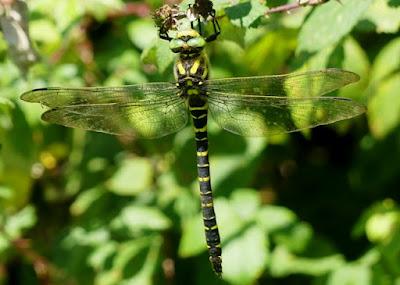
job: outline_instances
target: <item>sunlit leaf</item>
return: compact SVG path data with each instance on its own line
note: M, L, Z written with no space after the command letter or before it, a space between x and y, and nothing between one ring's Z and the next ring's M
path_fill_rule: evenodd
M132 232L137 232L144 229L147 230L164 230L168 228L171 224L170 220L159 210L155 208L150 207L138 206L130 206L123 209L120 217L124 225L128 227Z
M376 28L376 32L381 33L395 33L399 30L400 26L400 6L392 5L391 6L390 1L374 1L368 9L365 14L363 18L364 19L371 22L375 24Z
M105 193L105 190L102 188L93 188L85 191L78 196L78 197L71 206L71 213L76 216L82 215L91 205Z
M172 63L175 57L173 53L171 51L167 42L159 40L157 43L156 48L156 57L157 65L159 69L159 72L164 72Z
M232 240L225 245L223 251L222 256L224 268L223 278L235 284L251 284L259 277L264 268L269 257L268 241L260 228L253 226L248 228L239 235L235 236Z
M398 73L381 82L376 88L373 96L370 100L368 106L369 118L369 124L371 131L375 137L381 138L385 136L395 129L399 125L400 119L400 96L398 96L398 90L400 90L400 74Z
M158 37L158 33L156 27L153 22L154 21L148 20L144 20L138 21L134 21L128 25L128 31L131 41L139 48L143 50L148 47L155 41L156 41Z
M17 213L6 218L6 224L3 226L5 231L9 237L16 238L20 237L24 231L34 226L37 220L35 209L31 206L27 206Z
M395 38L382 48L377 56L374 61L371 72L371 82L376 83L382 80L399 70L400 60L399 53L400 55L400 38Z
M351 265L344 266L333 272L329 277L327 284L330 285L341 285L345 284L352 285L356 285L360 284L371 285L373 284L372 274L371 270L367 267L360 265L353 264Z
M264 206L257 214L257 221L264 229L266 231L270 233L279 230L287 228L293 224L297 221L296 215L293 212L286 208L277 206L271 206Z
M260 206L261 202L259 194L255 191L251 189L237 189L232 193L231 198L231 203L232 207L234 207L236 212L237 212L241 219L245 220L249 220L253 218L256 214Z
M179 245L179 256L184 257L188 257L196 255L206 250L205 239L204 227L202 223L202 218L201 214L199 214L187 219L183 222L182 235Z
M341 39L350 32L365 12L373 0L365 0L361 1L357 0L343 0L341 4L336 1L330 1L327 3L316 8L315 10L303 25L299 35L299 44L296 52L315 52L329 45L337 43Z
M338 255L326 256L328 257L310 258L298 257L294 255L284 247L278 246L273 250L271 257L270 267L270 271L273 276L279 277L297 273L303 274L307 274L316 276L320 276L342 266L345 262L342 256Z
M135 158L133 159L125 160L109 181L109 187L111 191L117 194L122 195L134 195L140 192L145 191L150 189L152 183L152 179L153 171L152 166L149 160L142 158Z
M62 247L69 249L76 247L77 245L86 246L98 246L105 243L110 239L110 235L109 231L105 228L101 228L94 230L89 230L82 227L77 226L72 229L62 242Z
M283 245L287 248L292 252L302 252L307 246L310 242L312 238L313 234L312 228L308 224L304 223L298 223L284 230L273 235L273 239L276 244Z
M385 213L378 213L369 218L366 224L366 234L369 240L373 242L384 242L391 238L400 225L400 214L397 212L389 212Z
M115 253L118 248L118 244L114 241L111 241L96 248L91 254L88 258L88 262L90 266L97 270L101 270L107 264L105 264L107 259L111 257Z

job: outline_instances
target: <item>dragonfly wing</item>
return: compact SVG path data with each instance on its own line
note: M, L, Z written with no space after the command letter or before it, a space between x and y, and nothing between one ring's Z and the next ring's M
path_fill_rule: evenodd
M48 107L63 107L73 105L98 104L115 103L138 103L142 105L148 101L153 102L169 96L176 91L175 85L167 82L162 82L158 83L148 83L122 86L120 87L97 87L75 88L48 87L36 89L26 92L20 96L22 100L29 102L39 103Z
M237 94L246 95L271 96L304 97L310 97L319 96L331 92L348 84L359 81L359 76L355 73L334 68L324 70L301 73L296 73L280 75L264 76L245 77L211 80L207 81L207 87L210 92L227 92L231 91Z
M71 127L119 135L123 135L147 138L155 138L164 136L175 132L183 128L187 122L187 110L184 101L179 98L175 98L175 100L168 103L161 104L145 105L141 106L137 104L128 103L126 104L107 104L79 105L63 107L58 107L48 110L42 115L42 119L49 122L66 126Z
M236 134L246 136L266 136L271 134L292 132L321 125L327 124L353 117L365 112L365 106L346 98L332 97L314 97L296 98L277 96L243 96L239 94L230 94L214 92L209 94L209 110L214 120L224 129Z
M20 98L26 101L40 103L50 108L42 117L45 121L66 126L119 135L125 135L148 138L162 137L177 131L184 127L187 122L187 110L184 100L177 95L176 87L169 83L151 83L117 87L83 88L47 88L37 89L24 93Z

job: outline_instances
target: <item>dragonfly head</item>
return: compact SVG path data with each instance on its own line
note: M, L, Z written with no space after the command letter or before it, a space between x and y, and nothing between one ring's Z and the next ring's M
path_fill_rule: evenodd
M204 47L206 43L205 39L196 31L191 29L189 30L181 31L177 33L176 37L170 41L170 49L175 53L192 54L196 54L201 52Z

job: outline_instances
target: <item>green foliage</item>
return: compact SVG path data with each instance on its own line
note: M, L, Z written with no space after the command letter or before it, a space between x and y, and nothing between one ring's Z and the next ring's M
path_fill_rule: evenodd
M309 17L302 27L299 34L299 44L297 50L299 52L315 52L330 45L334 45L352 30L373 0L358 1L350 0L346 0L342 5L338 5L335 1L331 1L325 5L318 7ZM333 30L336 32L331 32Z
M7 49L9 36L4 29L0 35L0 283L34 284L50 282L57 284L327 284L387 285L400 283L400 217L398 188L400 173L400 2L396 0L352 0L332 1L314 8L306 7L287 13L264 16L270 7L292 2L288 1L260 1L214 1L222 32L220 39L208 45L212 77L264 75L338 67L356 72L361 76L361 81L334 94L366 103L368 114L351 120L295 134L256 139L243 138L221 130L211 121L209 126L211 174L217 217L222 239L224 273L221 280L215 277L208 263L200 210L193 133L190 125L174 135L155 140L140 140L87 132L46 124L40 120L43 107L21 102L18 96L31 88L47 86L107 86L159 81L173 81L172 68L174 57L165 41L158 39L156 28L143 8L152 9L161 5L159 1L135 2L115 0L66 1L28 0L30 37L41 59L25 74L20 73Z

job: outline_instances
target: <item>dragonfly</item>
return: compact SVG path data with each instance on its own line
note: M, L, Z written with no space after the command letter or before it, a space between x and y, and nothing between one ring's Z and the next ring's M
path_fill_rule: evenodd
M209 79L209 70L208 61L204 49L208 42L212 41L219 35L219 25L214 25L215 33L206 39L197 30L189 28L177 32L173 38L163 35L170 43L170 50L178 55L174 65L175 82L157 82L114 87L98 87L72 88L50 87L34 89L21 95L21 99L28 102L39 103L49 108L41 115L44 121L69 127L117 135L145 138L158 138L177 132L186 126L190 118L192 122L196 144L197 168L202 212L209 257L213 270L218 275L222 274L221 243L214 207L213 192L211 187L207 124L209 114L221 128L237 135L255 137L264 137L273 134L293 132L351 118L365 112L365 106L347 98L327 96L324 95L359 80L359 76L352 72L333 68L324 70L278 75Z

